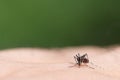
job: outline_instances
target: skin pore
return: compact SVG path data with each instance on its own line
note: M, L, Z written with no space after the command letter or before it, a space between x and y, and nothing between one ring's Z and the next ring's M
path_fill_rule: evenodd
M118 46L114 46L106 47L102 48L94 46L82 46L80 47L76 47L58 48L49 49L35 48L18 48L14 49L2 50L0 52L0 80L66 80L90 80L120 80L120 47ZM76 64L74 57L77 53L80 53L81 55L87 53L90 61L88 64L82 64L79 68Z

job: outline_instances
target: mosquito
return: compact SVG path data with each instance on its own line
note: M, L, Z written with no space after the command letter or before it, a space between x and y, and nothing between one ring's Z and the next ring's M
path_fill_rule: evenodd
M82 65L80 64L85 64L89 63L89 59L87 53L81 56L80 56L79 52L75 57L74 55L74 58L76 62L77 65L80 66Z
M78 65L80 67L82 64L87 64L90 63L89 65L86 65L88 67L92 69L95 69L94 67L97 67L97 68L102 69L104 70L104 68L102 68L102 67L98 66L89 61L88 54L86 53L81 56L79 53L74 56L74 59L75 59L76 63L75 65ZM93 66L90 66L90 64ZM93 67L94 66L94 67Z

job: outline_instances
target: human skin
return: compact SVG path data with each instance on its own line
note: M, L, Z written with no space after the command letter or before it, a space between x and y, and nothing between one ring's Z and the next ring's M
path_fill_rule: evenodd
M4 50L0 51L0 80L120 80L120 47L118 46L110 47L106 47L102 48L93 46L85 46L81 47L76 47L58 48L49 49L33 48L20 48ZM82 55L86 53L87 53L90 61L91 62L87 64L83 64L80 66L76 65L76 63L73 57L75 54L79 53Z

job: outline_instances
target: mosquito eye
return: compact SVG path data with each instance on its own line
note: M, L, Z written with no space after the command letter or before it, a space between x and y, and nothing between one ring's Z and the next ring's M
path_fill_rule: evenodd
M83 63L89 63L89 60L85 58L84 60L83 58Z

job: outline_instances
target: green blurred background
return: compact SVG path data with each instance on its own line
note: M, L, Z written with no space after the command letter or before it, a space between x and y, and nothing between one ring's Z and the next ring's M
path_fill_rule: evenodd
M119 44L120 42L120 1L118 0L0 0L0 49L12 48L19 47L61 47L70 46L91 45L95 45L102 46L115 44Z

